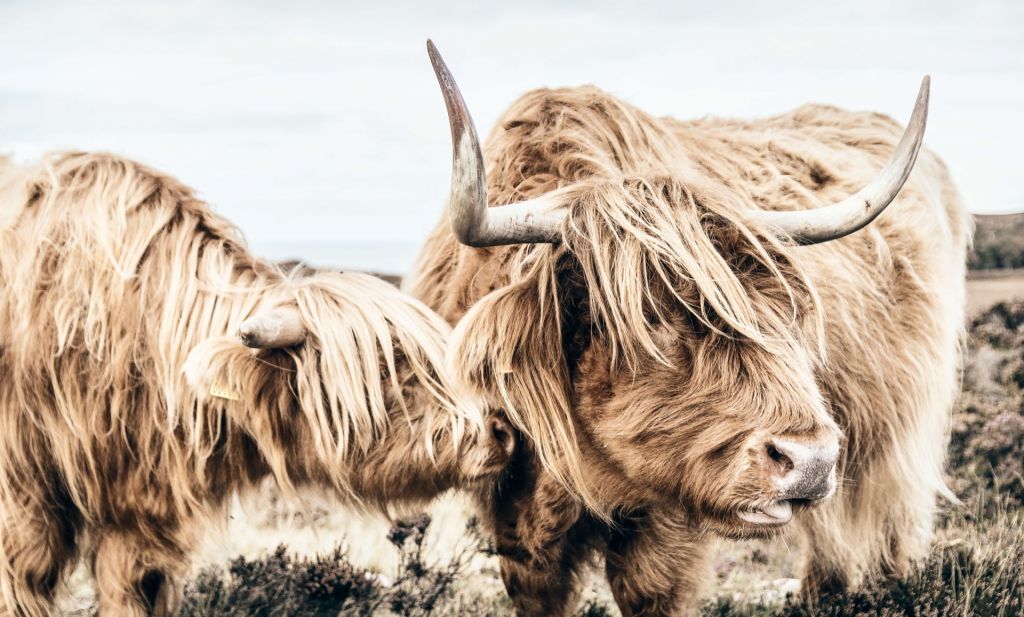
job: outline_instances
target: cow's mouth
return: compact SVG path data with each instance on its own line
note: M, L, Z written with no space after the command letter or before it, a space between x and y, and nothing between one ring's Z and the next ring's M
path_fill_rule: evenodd
M793 513L792 504L788 501L782 500L773 502L769 505L747 510L742 510L737 513L738 518L747 523L752 525L763 526L780 526L786 524L792 519Z

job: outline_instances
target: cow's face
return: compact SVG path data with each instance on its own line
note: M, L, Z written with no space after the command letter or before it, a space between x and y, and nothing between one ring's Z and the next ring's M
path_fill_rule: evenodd
M685 203L677 182L649 180L632 191L652 222L688 241L693 266L643 236L614 245L603 227L590 227L587 218L577 223L581 236L568 238L569 252L558 263L564 348L575 418L597 454L621 472L644 501L671 500L688 509L703 526L734 537L769 534L788 525L795 511L820 502L835 493L841 434L823 400L815 375L823 360L818 347L822 337L815 294L793 253L800 248L783 246L766 237L757 239L738 226L694 224L700 216L658 219L662 198L673 204ZM600 203L584 204L590 210L620 206L604 193ZM659 270L673 273L661 278Z
M607 227L608 217L589 216L590 212L626 208L615 202L617 188L582 196L562 248L513 248L505 258L523 265L513 282L480 298L457 326L452 353L465 380L507 410L515 425L529 436L547 468L579 488L588 505L608 511L666 502L691 513L693 522L729 537L767 536L785 527L797 512L830 497L836 489L841 436L816 383L817 369L822 366L820 320L814 291L788 247L736 225L708 226L698 213L683 217L657 203L665 194L674 204L685 203L674 180L651 179L631 188L622 202L650 204L644 215L687 251L675 251L672 244Z
M428 500L451 488L468 488L496 479L514 451L516 442L514 431L501 414L489 411L478 397L442 393L437 386L442 385L447 393L455 392L440 366L432 366L431 372L437 383L427 383L422 372L414 369L405 353L399 349L395 367L401 387L396 391L386 376L381 385L388 414L387 428L373 445L360 452L346 464L353 490L364 498L381 503L390 503L397 499L416 502ZM438 345L436 359L442 357L442 348Z
M515 446L512 429L471 396L460 393L444 369L444 354L450 328L429 309L381 280L362 274L321 273L290 283L282 283L281 299L268 300L240 325L238 336L213 337L191 352L185 372L205 403L224 406L233 423L252 438L271 470L281 483L311 483L336 488L344 497L380 505L427 500L448 489L492 477L502 469Z
M836 488L836 468L841 434L826 410L815 382L810 354L802 348L769 351L709 332L707 328L679 315L658 327L653 337L663 358L642 357L633 369L611 370L609 346L597 337L580 358L572 381L577 419L601 458L608 460L647 501L680 503L703 526L729 537L765 536L782 528L791 520L794 512L832 496Z

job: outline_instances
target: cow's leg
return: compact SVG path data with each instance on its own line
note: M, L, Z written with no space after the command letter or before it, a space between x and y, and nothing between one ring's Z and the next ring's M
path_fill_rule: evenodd
M839 467L840 489L833 499L797 516L807 538L802 592L812 602L819 594L858 585L864 578L904 576L917 560L927 555L932 536L938 494L949 494L944 482L944 470L952 405L959 390L956 377L958 355L949 351L956 346L962 317L960 301L950 303L946 317L938 320L910 320L915 324L887 347L880 347L870 359L846 358L849 365L869 365L872 358L892 357L888 366L877 368L885 381L824 381L833 412L847 439ZM904 314L936 315L935 311L922 303L915 312L909 305L901 307ZM876 374L868 370L863 377Z
M606 571L613 595L623 615L653 617L697 614L700 595L710 575L710 571L706 538L687 523L685 516L678 512L655 509L619 526L609 539L606 557Z
M842 592L850 587L861 567L857 562L859 555L856 547L846 543L842 530L847 508L844 503L846 497L837 495L832 502L820 506L811 513L802 516L801 524L805 537L804 562L801 580L800 594L804 600L814 604L821 595Z
M578 597L578 587L575 570L577 564L571 563L547 564L555 567L534 567L529 564L502 558L500 571L508 594L518 617L549 616L557 617L568 614L575 605Z
M554 478L532 465L532 460L520 460L513 463L514 468L498 493L482 496L481 511L485 524L493 531L495 548L499 555L503 582L519 617L557 617L569 614L576 605L579 587L579 570L602 540L603 528L588 517L575 497L571 495Z
M0 608L0 616L45 617L53 613L53 600L57 586L62 581L77 555L76 542L80 526L80 518L75 510L64 504L32 500L27 504L21 504L12 508L8 503L0 516Z
M500 570L506 590L516 610L517 617L558 617L570 614L577 604L579 593L579 571L589 552L567 542L551 552L552 560L542 562L512 558L504 556L500 559ZM582 546L591 544L584 539Z
M154 542L148 534L107 531L100 535L96 544L93 566L97 589L100 617L111 615L137 617L170 615L177 602L176 594L173 586L182 570L184 552L163 532L158 542Z

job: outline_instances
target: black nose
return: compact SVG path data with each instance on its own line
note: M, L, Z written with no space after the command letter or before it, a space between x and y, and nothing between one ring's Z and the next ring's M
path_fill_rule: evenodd
M839 452L839 441L834 435L823 439L810 439L787 436L778 436L769 440L766 446L771 478L778 493L778 499L818 500L827 497L833 492L836 482L835 470Z

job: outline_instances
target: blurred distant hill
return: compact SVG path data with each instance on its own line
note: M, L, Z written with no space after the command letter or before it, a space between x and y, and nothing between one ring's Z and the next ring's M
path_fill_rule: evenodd
M973 251L969 259L969 267L973 270L1024 268L1024 213L975 216L976 228Z

